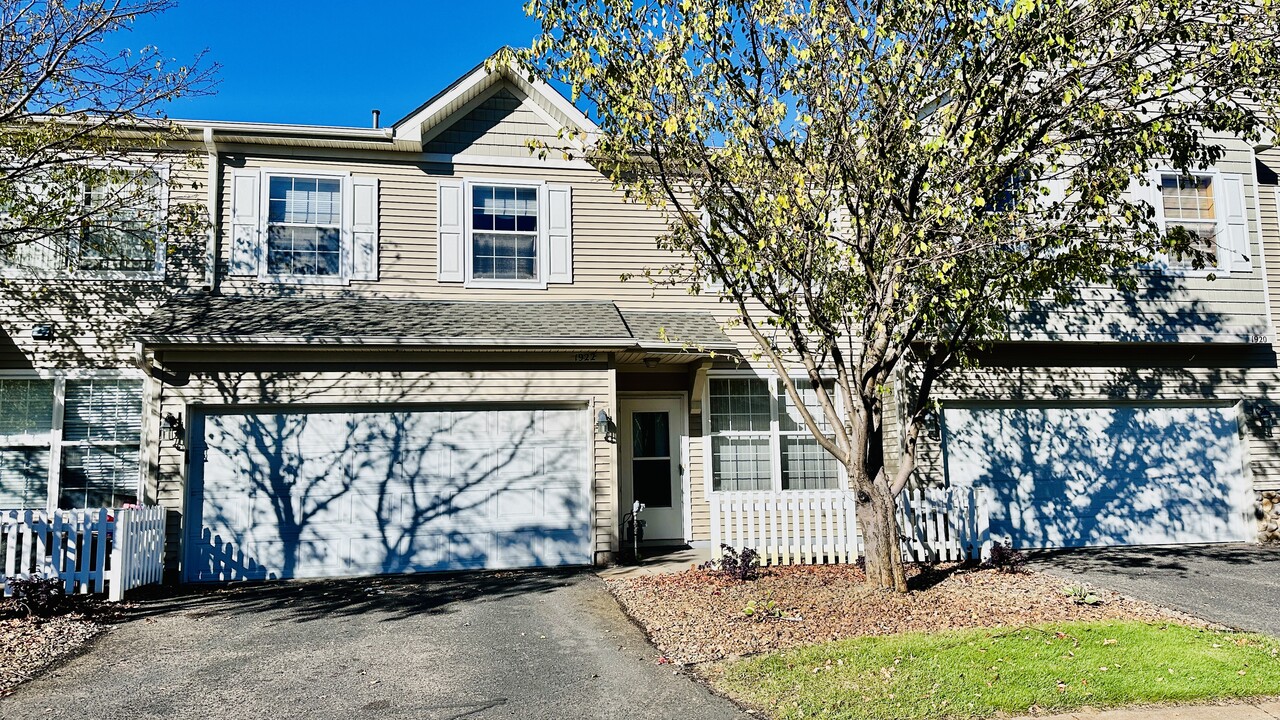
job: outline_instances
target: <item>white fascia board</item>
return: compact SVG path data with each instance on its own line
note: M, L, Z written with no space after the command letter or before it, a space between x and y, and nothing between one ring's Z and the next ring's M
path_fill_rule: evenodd
M137 340L147 346L173 346L207 344L252 346L271 345L302 346L343 346L464 347L574 348L590 347L605 350L623 350L635 347L632 343L616 338L518 338L502 337L436 338L390 337L326 337L320 338L227 336L210 334L210 335L139 336Z
M396 140L421 141L425 130L430 130L454 113L449 110L457 101L480 88L504 79L516 85L536 104L545 103L545 107L560 113L590 137L599 133L599 127L578 108L554 88L541 79L526 77L513 64L492 71L483 63L458 81L447 91L418 111L393 125Z

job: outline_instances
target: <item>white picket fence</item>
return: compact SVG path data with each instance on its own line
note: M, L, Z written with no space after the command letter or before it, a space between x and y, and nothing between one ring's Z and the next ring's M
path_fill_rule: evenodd
M164 564L165 513L163 508L153 506L138 508L75 510L70 511L14 510L0 513L0 555L3 559L4 596L12 595L9 578L27 579L37 574L62 579L67 594L107 594L109 600L120 600L129 589L160 582Z
M905 491L898 499L900 532L903 540L905 558L918 562L952 562L970 559L986 560L990 558L991 542L989 523L990 489L984 488L955 487Z
M851 493L838 490L805 490L779 493L757 492L732 492L714 493L711 497L712 552L718 557L722 545L753 548L759 555L762 563L777 564L852 563L861 553L861 543L856 531L854 501Z
M808 490L780 492L727 492L711 494L711 535L713 555L719 557L722 545L753 548L764 564L824 564L853 562L865 553L857 522L853 493L845 490ZM899 521L905 560L931 562L989 558L990 549L988 489L940 488L905 492L899 498Z

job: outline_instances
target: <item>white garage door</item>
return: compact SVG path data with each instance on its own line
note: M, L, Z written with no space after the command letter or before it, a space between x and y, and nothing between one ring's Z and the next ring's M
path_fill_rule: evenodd
M477 407L471 408L385 411L340 409L311 412L258 411L210 413L194 417L186 523L185 576L189 581L290 578L587 564L592 560L589 495L588 422L585 409Z
M1024 548L1230 542L1250 540L1253 498L1243 467L1237 410L1232 407L1111 406L1103 407L1039 407L947 408L944 413L947 478L954 485L992 488L991 529L994 538Z

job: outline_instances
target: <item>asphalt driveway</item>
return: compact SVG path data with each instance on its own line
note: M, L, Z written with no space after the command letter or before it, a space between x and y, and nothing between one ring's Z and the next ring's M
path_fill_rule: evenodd
M1280 617L1275 610L1276 597L1280 597L1280 547L1251 545L1208 545L1140 548L1095 548L1029 552L1030 567L1061 576L1068 581L1090 583L1182 611L1195 616L1232 627L1280 636Z
M120 718L411 718L418 720L465 718L738 718L746 715L670 666L656 664L657 652L622 614L597 577L590 573L520 573L446 577L430 576L275 584L195 591L142 603L136 617L113 629L84 654L0 700L0 718L53 717Z

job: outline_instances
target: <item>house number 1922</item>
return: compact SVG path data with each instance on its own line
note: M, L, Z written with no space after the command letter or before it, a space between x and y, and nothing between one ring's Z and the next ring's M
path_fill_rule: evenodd
M574 358L575 362L593 362L597 361L598 353L575 353Z

